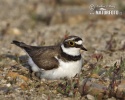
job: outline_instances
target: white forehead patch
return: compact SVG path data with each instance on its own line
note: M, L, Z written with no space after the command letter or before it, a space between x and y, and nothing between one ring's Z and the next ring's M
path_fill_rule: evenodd
M64 41L74 40L74 38L71 38Z
M80 45L84 42L82 40L78 40L80 41L74 42L79 45Z

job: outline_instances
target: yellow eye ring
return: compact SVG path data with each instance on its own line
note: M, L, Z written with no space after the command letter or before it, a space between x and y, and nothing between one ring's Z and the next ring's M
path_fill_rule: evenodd
M74 46L74 42L73 41L69 41L69 45L72 46Z

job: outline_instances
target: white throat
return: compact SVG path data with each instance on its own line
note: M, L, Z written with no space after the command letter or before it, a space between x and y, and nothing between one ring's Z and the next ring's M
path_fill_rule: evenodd
M69 48L65 48L63 44L61 44L61 47L64 53L65 53L72 56L76 56L80 55L80 48L71 47Z

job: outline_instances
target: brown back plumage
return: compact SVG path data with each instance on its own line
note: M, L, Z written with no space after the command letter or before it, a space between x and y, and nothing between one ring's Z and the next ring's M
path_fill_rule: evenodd
M48 70L55 68L57 68L59 64L58 60L54 57L59 55L58 51L59 53L59 47L57 46L54 47L42 47L38 49L34 48L35 49L28 52L28 53L36 65L43 69Z
M23 42L13 41L12 43L24 49L29 55L32 59L36 65L43 69L48 70L55 68L57 68L59 64L58 60L54 57L57 56L59 56L60 48L60 46L45 46L41 47L31 46L24 43Z

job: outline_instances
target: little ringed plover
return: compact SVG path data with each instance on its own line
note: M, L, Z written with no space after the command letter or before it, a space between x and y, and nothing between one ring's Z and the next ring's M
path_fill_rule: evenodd
M76 36L70 36L66 38L58 45L52 46L31 46L26 44L22 42L19 42L14 40L12 43L20 47L25 50L29 57L28 60L28 64L30 65L33 72L40 73L38 74L40 78L51 79L58 79L66 77L69 78L73 77L80 72L83 64L83 60L81 55L80 50L84 50L87 51L87 49L83 47L83 41L80 37Z

